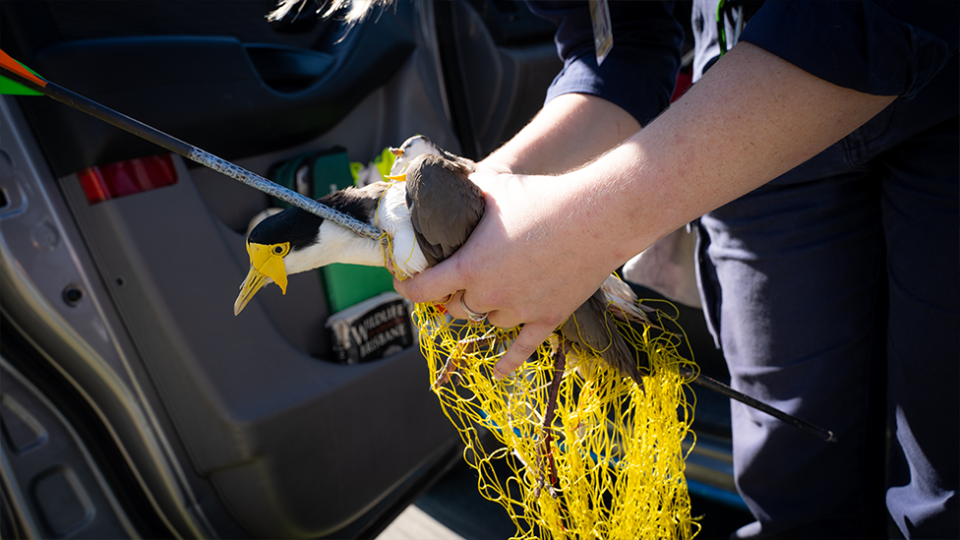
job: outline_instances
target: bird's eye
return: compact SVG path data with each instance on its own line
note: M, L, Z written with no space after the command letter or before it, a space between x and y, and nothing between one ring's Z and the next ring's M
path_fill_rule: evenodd
M273 256L280 257L285 257L289 252L291 247L289 242L285 242L283 243L275 244L264 246Z

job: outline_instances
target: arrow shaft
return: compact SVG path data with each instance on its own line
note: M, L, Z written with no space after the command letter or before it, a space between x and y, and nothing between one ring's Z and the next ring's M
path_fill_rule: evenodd
M782 411L747 395L733 389L727 385L717 380L701 374L697 374L688 368L680 367L680 374L691 382L712 390L770 415L803 431L829 442L835 442L836 438L833 432Z
M5 61L2 67L6 76L13 80L38 91L51 98L124 130L172 152L222 173L263 192L325 219L329 219L361 235L381 242L385 234L377 228L304 196L245 169L114 110L51 82L33 76L29 77L12 68Z

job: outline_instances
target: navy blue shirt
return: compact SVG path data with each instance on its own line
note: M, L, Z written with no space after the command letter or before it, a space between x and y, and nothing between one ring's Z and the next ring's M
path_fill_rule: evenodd
M851 1L771 0L747 12L756 12L745 26L740 39L760 47L814 75L837 85L876 95L897 95L909 101L921 94L924 102L907 105L912 132L956 116L960 92L957 49L960 30L960 1ZM587 2L562 2L529 1L533 12L558 24L556 43L565 67L548 92L547 101L563 93L577 92L599 96L621 106L645 126L667 105L679 65L682 31L672 16L671 3L609 1L613 31L614 49L598 69L594 51L592 26ZM699 68L708 62L710 51L716 50L715 1L706 0L695 2L693 28L698 41Z
M960 3L953 1L835 1L771 1L766 2L746 26L741 39L758 46L818 77L844 87L875 95L894 95L911 98L934 79L950 59L956 64L960 23Z
M620 106L636 118L642 125L646 125L668 105L680 65L680 50L683 43L683 29L672 16L672 4L665 2L609 1L614 39L614 47L601 65L597 66L591 18L587 1L556 1L529 1L528 5L534 13L558 25L555 41L564 67L548 91L546 102L564 93L581 93L599 96Z

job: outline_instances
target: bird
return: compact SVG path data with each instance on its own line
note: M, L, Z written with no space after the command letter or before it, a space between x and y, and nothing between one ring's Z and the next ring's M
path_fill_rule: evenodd
M397 275L414 275L449 258L464 244L483 216L485 207L483 191L468 178L476 169L476 163L442 149L423 135L408 138L399 148L391 149L397 157L389 177L405 181L377 182L361 188L347 188L321 198L319 202L381 229L392 238L392 253L386 259L377 240L362 236L334 222L294 207L265 218L250 231L246 244L251 265L234 307L235 316L239 314L260 288L274 281L286 294L287 276L335 263L387 266ZM611 274L596 292L561 325L558 331L573 348L596 352L603 361L642 386L645 372L634 349L627 344L617 329L617 319L654 326L650 316L657 311L640 303L630 287Z

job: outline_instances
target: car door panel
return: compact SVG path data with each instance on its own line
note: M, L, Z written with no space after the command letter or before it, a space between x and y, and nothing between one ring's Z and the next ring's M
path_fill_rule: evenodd
M266 537L316 537L347 529L360 519L375 520L369 513L399 491L424 487L410 481L438 460L450 460L456 438L433 395L424 391L428 377L422 355L413 347L378 362L346 367L328 360L328 340L291 340L279 330L291 317L273 319L269 313L306 312L299 326L323 337L327 310L317 274L295 276L290 285L298 293L253 302L239 318L232 315L232 305L246 266L243 235L222 222L205 202L230 192L208 182L202 195L179 157L175 185L90 205L74 172L85 167L157 153L156 148L50 100L19 100L60 182L60 188L107 293L107 300L117 311L152 387L156 388L160 409L185 451L191 484L212 485L220 502L204 500L200 521L211 518L213 530L232 530L216 522L221 507L251 535ZM427 103L426 122L397 119L342 127L342 119L375 116L396 101L424 100L418 93L390 88L415 82L422 86L437 83L419 73L433 66L422 52L412 64L414 8L409 4L378 22L374 31L361 26L335 47L337 54L294 48L282 43L245 43L232 36L91 36L47 45L24 58L26 63L53 81L227 157L261 156L270 161L314 143L326 132L350 132L346 145L358 141L358 154L374 155L371 146L398 142L411 127L428 128L441 141L450 141L440 105ZM242 222L267 201L257 198ZM261 301L277 305L265 311Z

